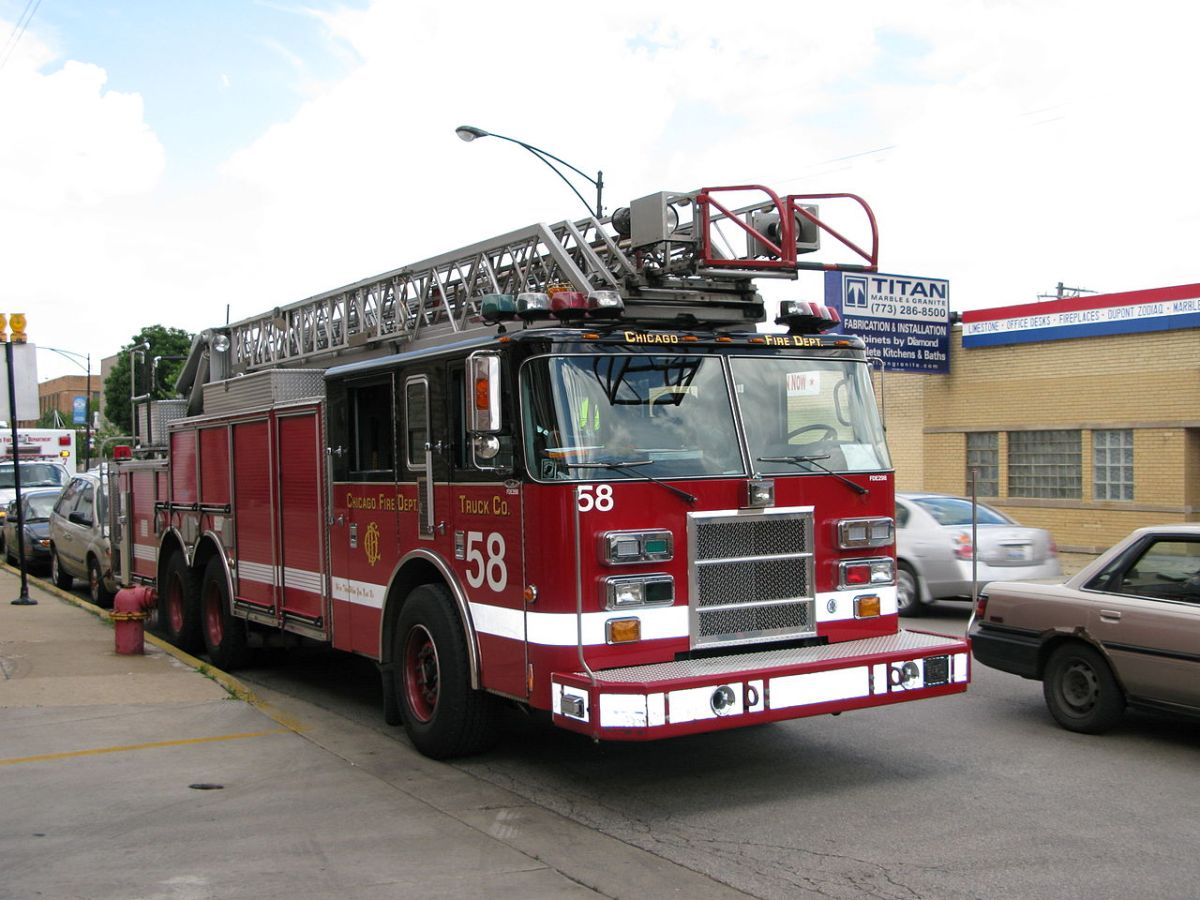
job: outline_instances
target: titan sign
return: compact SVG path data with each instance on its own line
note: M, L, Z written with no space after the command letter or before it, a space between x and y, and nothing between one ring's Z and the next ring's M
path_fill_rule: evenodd
M886 370L949 374L949 281L878 273L827 272L825 276L825 303L837 308L842 318L841 331L862 337L870 352L882 359Z

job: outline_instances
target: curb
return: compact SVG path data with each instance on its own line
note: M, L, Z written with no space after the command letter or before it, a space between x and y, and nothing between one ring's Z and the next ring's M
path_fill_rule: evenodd
M306 730L300 723L278 710L257 696L250 688L228 673L184 651L146 630L143 639L198 673L216 682L233 698L251 705L283 727L298 734ZM113 621L111 612L58 587L51 582L27 573L26 578L39 589L61 600L77 606L111 625ZM4 570L19 577L21 571L6 562L0 562Z

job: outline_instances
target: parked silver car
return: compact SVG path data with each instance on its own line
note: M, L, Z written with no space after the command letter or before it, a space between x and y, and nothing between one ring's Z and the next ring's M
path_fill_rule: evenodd
M920 615L928 604L937 599L970 599L972 588L971 500L965 498L931 493L898 493L896 499L898 608L901 615ZM1056 546L1049 532L1043 529L1022 526L1000 512L978 503L977 522L978 547L977 576L980 587L993 580L1032 580L1054 578L1062 575Z
M112 572L108 526L108 502L107 481L101 474L91 472L74 476L51 511L50 522L51 560L52 578L59 588L70 589L75 578L87 581L92 601L101 607L110 605L118 587Z

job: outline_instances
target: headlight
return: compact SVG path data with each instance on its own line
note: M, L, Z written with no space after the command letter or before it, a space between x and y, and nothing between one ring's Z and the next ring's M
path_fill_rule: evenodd
M652 605L668 605L674 602L674 586L672 576L663 574L623 577L610 577L604 579L607 609L622 609Z
M839 582L841 588L856 588L893 583L895 579L895 562L890 558L844 560L839 563Z
M894 541L894 523L891 518L882 517L878 518L845 519L838 522L838 542L841 549L851 549L890 546Z

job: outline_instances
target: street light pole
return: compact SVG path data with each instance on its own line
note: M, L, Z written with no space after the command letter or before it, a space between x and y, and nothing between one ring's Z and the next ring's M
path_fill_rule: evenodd
M84 423L84 434L83 469L86 473L91 467L91 354L76 353L72 350L61 350L57 347L41 347L37 349L46 350L58 354L63 358L72 362L88 373L88 396L84 404L84 412L87 417ZM86 360L89 364L85 366L79 364L80 359Z
M463 125L456 128L456 135L465 142L470 142L483 137L494 137L518 145L529 151L549 167L575 194L598 219L603 217L602 193L603 189L603 172L599 170L594 178L573 165L546 151L520 140L484 130L474 126ZM575 186L558 167L553 164L556 162L571 170L596 188L596 201L594 210Z

